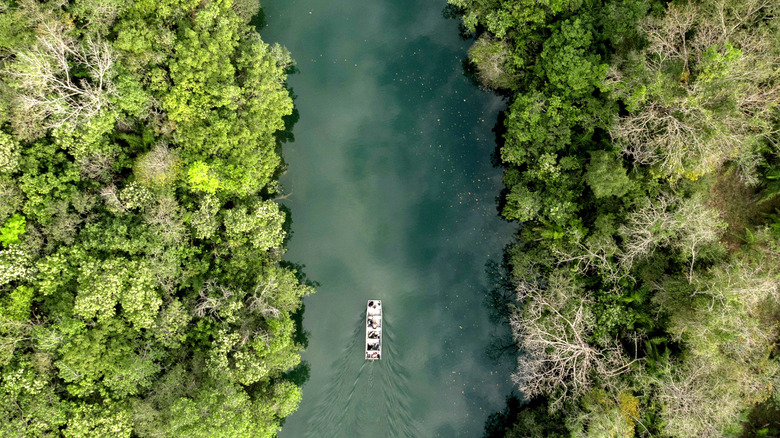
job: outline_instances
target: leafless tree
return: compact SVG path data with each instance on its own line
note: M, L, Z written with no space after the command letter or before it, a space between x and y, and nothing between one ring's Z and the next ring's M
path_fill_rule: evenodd
M609 283L616 284L625 278L632 278L628 269L625 269L614 259L621 256L622 252L615 241L611 236L602 235L587 239L585 243L577 242L568 250L555 246L551 247L556 256L556 262L558 266L574 262L578 273L585 276L590 274L594 271Z
M20 344L28 342L34 339L33 333L33 329L35 325L32 321L20 321L0 315L0 365L7 365L11 360L17 347Z
M619 256L620 263L626 271L632 267L635 261L649 256L657 249L663 247L673 247L679 250L690 259L689 279L693 274L693 268L697 254L703 245L716 241L724 227L715 211L707 207L698 199L693 198L679 201L668 195L663 195L656 200L648 202L628 216L626 222L619 230L624 239L622 252Z
M663 407L662 416L665 421L664 429L670 436L683 438L694 437L708 437L723 436L723 427L737 422L742 409L742 402L738 396L722 393L727 382L722 381L724 376L719 376L710 362L698 360L690 360L682 363L667 363L665 369L660 373L654 373L647 378L658 388L656 397Z
M152 150L137 159L135 166L135 172L140 181L147 184L156 185L166 185L171 183L175 179L180 160L176 153L169 148L167 144L163 143L159 143L154 146Z
M183 238L184 226L182 218L182 213L179 205L174 196L170 194L163 194L156 197L155 201L152 206L145 211L144 216L144 220L149 226L152 231L166 244L179 244Z
M269 302L269 300L278 289L278 283L275 276L271 274L270 278L264 279L257 284L253 293L249 296L248 301L249 309L250 311L259 313L264 317L278 318L281 313L279 309L273 306Z
M628 370L633 361L628 361L616 341L605 348L592 346L588 341L596 322L590 310L591 300L571 279L554 273L545 289L533 283L522 283L518 288L518 297L523 303L522 308L513 314L510 321L514 336L523 352L518 358L518 369L511 378L528 397L545 394L551 397L553 407L558 407L563 401L581 394L592 386L595 374L608 386L611 379Z
M679 300L659 301L671 316L669 331L675 335L678 341L685 342L694 353L702 356L723 355L734 361L748 365L757 362L771 350L777 338L778 328L773 322L780 303L780 281L777 277L777 268L768 270L762 265L741 260L722 266L717 266L695 277L691 283L694 289L689 296L699 298L698 311L684 310L675 305ZM658 298L663 300L668 293L662 288ZM712 348L715 343L718 348Z
M214 279L206 281L200 292L197 303L193 310L194 314L199 317L204 317L207 315L220 319L218 311L225 303L231 300L234 295L233 291L223 285L219 285Z
M104 200L104 201L109 208L116 212L126 213L128 211L127 209L119 198L116 188L113 184L106 186L101 190L100 195Z
M646 20L642 27L647 37L649 44L647 51L649 55L648 60L648 65L652 71L659 71L669 60L676 59L684 62L683 74L691 74L688 66L690 43L687 38L698 19L698 7L690 2L682 5L671 4L668 8L663 20Z
M749 0L745 2L711 0L700 3L670 4L663 18L649 18L641 24L650 43L644 53L644 66L654 80L664 77L671 64L682 63L681 77L653 91L648 91L648 100L638 110L619 120L611 130L611 135L623 148L624 152L641 164L656 165L671 179L683 176L694 178L712 171L726 161L735 159L744 171L741 175L748 182L756 182L754 169L758 158L754 146L757 139L770 140L776 131L771 122L771 113L780 96L780 74L775 67L780 60L780 55L772 49L771 38L759 25L747 31L744 24L778 13L770 0ZM636 92L641 84L625 84L626 79L617 68L612 68L606 82L617 89L623 88L628 94ZM729 57L726 63L707 60L713 50ZM737 48L740 52L729 52L729 46ZM675 89L675 93L666 93L666 89ZM707 72L715 68L715 74Z
M27 118L47 129L55 128L64 123L81 123L87 120L109 105L109 97L117 92L112 80L114 59L108 42L88 39L81 43L74 38L65 24L59 21L42 21L37 26L38 37L35 43L28 49L15 54L16 59L7 70L8 75L14 79L15 87L18 91L15 101L15 106L20 113L19 117ZM78 77L73 71L82 70L86 73L85 77Z
M486 86L492 88L508 87L515 78L506 71L506 65L510 50L509 45L506 41L493 38L489 33L485 33L478 38L469 50L469 57L472 62L477 68L479 80Z
M99 180L105 182L109 182L111 178L112 166L116 158L116 153L110 153L94 152L88 155L81 155L77 157L77 162L80 172L84 175L92 179Z

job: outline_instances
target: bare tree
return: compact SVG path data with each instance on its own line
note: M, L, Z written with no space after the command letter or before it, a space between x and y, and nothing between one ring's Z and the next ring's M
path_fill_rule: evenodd
M278 318L281 313L279 309L270 304L269 299L277 292L278 286L278 282L276 276L271 274L269 278L264 279L258 282L253 292L248 299L248 306L250 311L259 313L264 317Z
M727 382L709 362L700 360L689 360L682 363L666 363L662 372L650 374L646 377L658 388L656 396L662 407L662 417L665 421L664 430L669 436L682 438L723 436L723 429L727 426L738 422L743 406L739 397L734 394L725 394Z
M590 308L593 302L571 279L560 274L554 274L545 289L531 283L523 283L518 288L518 297L523 303L522 309L511 316L510 323L515 337L523 353L518 358L518 369L511 378L529 398L540 394L550 395L552 407L558 407L564 401L583 393L593 385L595 375L608 385L611 379L628 370L633 361L628 361L617 342L609 343L607 348L592 346L588 340L594 329L596 322Z
M584 276L590 275L594 271L609 283L616 284L625 278L632 278L630 271L613 259L622 256L622 252L613 238L607 235L599 235L588 238L585 243L575 242L569 251L555 245L551 249L556 255L556 265L560 266L568 263L574 263L578 273Z
M104 200L107 207L117 213L124 213L128 212L128 210L119 198L116 188L113 184L111 184L101 189L100 195Z
M674 296L674 284L671 289L662 285L656 295L656 300L670 316L668 331L675 336L677 341L685 343L691 352L702 357L727 357L729 361L750 365L759 363L773 347L779 331L774 321L780 299L780 284L775 266L769 269L762 265L741 260L720 266L716 266L696 276L690 284L693 288L683 299L692 301L681 305L680 298Z
M180 161L178 156L164 143L159 143L154 146L152 150L138 158L136 161L134 170L139 181L149 185L163 186L168 185L174 181L179 167Z
M706 206L697 197L679 201L668 195L663 195L656 200L649 202L628 215L626 222L619 230L624 239L622 252L619 256L620 263L626 271L638 260L649 256L657 249L663 247L672 247L681 251L690 260L689 279L693 274L693 267L698 253L705 244L716 241L724 227L716 212Z
M476 66L479 79L485 86L492 88L509 88L517 78L508 72L506 66L510 51L509 44L505 41L491 37L489 33L484 33L475 42L468 51L470 61Z
M55 128L64 123L83 123L109 105L109 97L117 92L112 80L113 74L114 57L107 42L90 39L80 42L71 35L66 25L59 21L43 21L38 24L38 37L35 43L28 49L15 54L17 59L7 70L8 75L14 79L14 86L19 91L14 102L20 118L30 119L26 122L38 124L47 129ZM75 74L81 70L85 74Z
M117 154L114 152L100 152L96 151L86 155L80 154L76 159L80 172L84 175L91 179L107 182L111 180L112 166L116 159Z
M694 178L712 171L726 161L735 159L743 170L741 176L748 182L756 182L754 171L757 161L756 140L771 140L776 131L772 124L772 111L780 97L780 74L775 67L780 60L780 56L772 47L772 38L762 26L754 26L746 31L745 24L777 14L777 7L768 0L749 0L742 2L711 0L698 4L670 5L662 18L649 18L641 24L649 43L642 60L650 82L626 84L626 79L617 68L611 69L606 82L632 99L643 84L648 86L642 93L647 100L637 111L619 120L611 130L611 135L623 148L624 152L641 164L656 165L672 180L681 176ZM681 63L680 78L669 78L668 73Z
M36 324L31 321L21 321L10 318L0 314L0 365L7 365L12 359L15 351L20 344L24 344L35 339L33 335L33 330Z
M221 320L218 310L230 301L233 301L234 292L225 286L219 285L214 279L205 281L203 288L201 289L197 303L193 310L194 315L200 317L204 317L208 315Z
M675 340L684 346L685 352L677 362L662 361L658 370L643 378L656 387L667 434L676 437L697 437L722 436L724 430L737 425L746 405L763 402L771 395L779 367L770 354L776 344L778 332L776 321L780 296L780 281L777 276L777 260L773 257L743 257L734 261L715 266L704 272L700 272L688 283L669 279L658 287L653 299L668 316L667 330Z

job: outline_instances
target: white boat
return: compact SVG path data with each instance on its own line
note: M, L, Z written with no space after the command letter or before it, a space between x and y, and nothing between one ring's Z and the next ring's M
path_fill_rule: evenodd
M381 359L382 353L382 341L383 343L382 330L383 323L382 316L382 304L381 300L369 300L367 304L366 318L365 353L366 360L376 360Z

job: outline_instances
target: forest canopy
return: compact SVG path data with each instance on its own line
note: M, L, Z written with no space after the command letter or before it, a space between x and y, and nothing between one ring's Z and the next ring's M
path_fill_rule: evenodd
M279 189L276 179L282 167L278 134L294 106L284 81L293 61L285 48L264 43L249 22L258 11L255 2L220 0L51 0L0 0L0 435L5 437L94 436L274 437L283 419L295 410L302 394L285 373L299 365L301 348L296 320L303 296L313 291L297 271L282 262L286 215L273 200Z
M486 437L651 437L776 436L780 434L780 366L777 355L780 314L780 202L778 137L780 92L780 5L770 0L700 0L696 1L610 0L538 1L513 0L448 0L461 13L463 33L476 37L468 56L476 79L507 98L500 157L505 168L501 215L520 224L516 242L506 252L506 262L512 278L508 319L518 350L518 366L512 380L530 403L490 417Z

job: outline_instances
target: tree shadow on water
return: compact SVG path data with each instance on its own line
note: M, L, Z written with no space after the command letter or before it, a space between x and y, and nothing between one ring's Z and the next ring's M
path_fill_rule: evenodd
M300 119L300 114L295 103L298 97L294 92L294 88L287 86L286 88L293 102L293 109L291 114L282 117L284 124L284 128L281 130L276 132L275 135L278 145L295 141L293 130L294 127ZM297 67L293 66L288 69L288 75L296 74L298 71Z
M560 413L551 413L546 398L540 397L529 400L512 388L511 393L507 396L503 410L490 414L485 422L483 438L560 438L570 436ZM512 280L508 254L511 244L505 248L502 262L490 261L486 264L486 273L489 283L484 298L484 305L488 308L491 321L504 329L497 330L486 350L486 355L496 362L512 361L512 366L516 365L517 356L521 353L513 337L509 324L512 313L517 311L516 288Z
M501 150L504 146L506 142L505 137L507 130L505 123L507 118L507 110L498 112L497 120L492 130L495 136L495 147L493 152L491 155L491 163L493 167L501 167L505 165L501 156Z
M300 115L295 102L297 98L292 87L286 84L286 88L293 102L293 108L291 114L282 117L284 128L274 133L275 145L275 153L280 159L280 163L276 168L271 180L278 181L288 168L283 151L283 145L296 141L293 132L294 127L300 119ZM283 188L277 184L272 184L268 190L267 196L275 196L274 200L280 200L289 197L292 193L284 193ZM286 214L285 231L288 233L282 245L286 245L292 233L290 225L292 221L289 209L283 208ZM288 75L297 73L297 68L291 66L288 70Z
M290 316L294 325L293 341L303 349L308 348L310 332L303 329L303 319L305 312L305 305L302 301L300 308ZM311 367L307 361L302 360L299 365L283 374L284 379L293 383L299 387L301 387L309 380ZM314 286L318 284L309 280L303 272L304 265L283 261L279 264L288 269L294 269L299 282L310 286Z
M566 427L560 412L550 412L546 398L536 398L526 402L521 395L514 392L506 398L506 407L501 411L491 414L485 424L483 438L558 438L569 437L569 432Z
M461 60L462 69L463 69L462 73L469 81L474 87L478 88L483 91L488 92L496 92L483 84L479 78L479 72L476 65L467 57Z
M311 368L309 363L306 361L301 361L301 363L297 366L291 370L283 374L284 379L291 382L297 386L301 387L309 380Z
M267 24L266 19L266 15L264 11L261 6L257 14L252 17L249 23L250 26L252 26L259 31L264 28Z
M486 355L495 363L515 358L518 352L518 348L509 329L509 320L516 306L516 296L515 287L511 280L510 273L510 267L505 259L500 263L493 260L488 261L485 266L485 271L489 285L483 298L483 304L488 310L489 319L496 327L491 334L491 340L486 349Z
M519 396L514 391L506 398L506 407L501 411L491 414L486 421L485 425L483 438L503 438L508 430L513 426L517 416L520 411L523 404Z
M465 13L465 9L461 7L451 4L447 4L442 11L442 17L446 19L455 19L459 20L459 36L464 40L469 40L474 37L474 33L468 30L464 25L461 19Z

